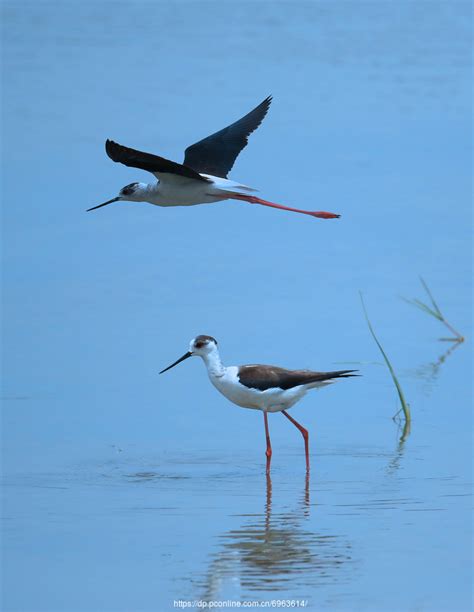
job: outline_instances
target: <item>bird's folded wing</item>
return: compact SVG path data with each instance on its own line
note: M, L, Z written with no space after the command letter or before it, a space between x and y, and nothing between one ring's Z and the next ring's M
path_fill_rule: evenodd
M234 123L219 131L188 147L185 152L184 164L199 172L222 178L226 178L234 164L235 160L241 151L248 143L248 137L261 123L269 108L272 99L271 95L245 116Z
M156 155L140 151L127 147L121 145L108 139L105 146L107 155L115 162L118 162L130 167L139 168L150 172L159 178L159 174L173 174L201 181L210 182L207 178L203 177L197 172L191 168Z
M274 366L248 365L239 367L238 377L241 384L249 388L254 388L263 391L272 388L279 388L283 390L287 390L297 386L319 382L328 381L336 378L354 376L355 370L347 370L328 372L316 372L308 370L289 370Z

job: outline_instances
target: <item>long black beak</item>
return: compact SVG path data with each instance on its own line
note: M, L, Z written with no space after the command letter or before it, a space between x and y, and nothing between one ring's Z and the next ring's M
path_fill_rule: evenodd
M172 364L166 368L159 372L159 374L161 374L167 371L180 363L188 358L192 356L192 352L189 352L189 351Z
M86 212L88 212L99 208L105 206L109 204L120 200L122 198L118 197L116 197L112 199L101 204L88 209L87 210Z

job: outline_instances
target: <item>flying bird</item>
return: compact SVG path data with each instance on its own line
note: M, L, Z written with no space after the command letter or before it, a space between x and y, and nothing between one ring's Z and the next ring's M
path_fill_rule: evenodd
M188 352L160 372L160 375L192 356L198 356L203 359L211 382L227 399L241 407L263 411L266 440L266 471L269 475L272 451L268 423L268 413L280 412L299 429L304 439L307 472L310 468L309 455L309 432L286 411L299 401L309 390L325 386L338 379L356 376L356 370L343 370L328 372L318 372L307 370L291 370L269 365L256 365L224 366L220 358L217 342L212 336L198 335L190 343Z
M257 190L226 178L238 155L248 142L248 136L257 129L268 111L272 99L270 95L253 110L236 122L188 147L185 152L183 165L153 154L139 151L119 144L111 140L107 140L105 146L107 155L115 162L151 172L157 180L150 184L138 182L131 183L122 188L117 196L103 203L88 209L90 211L120 201L147 202L161 207L188 206L234 199L304 214L325 219L337 218L341 215L322 211L309 211L288 207L261 199L252 194Z

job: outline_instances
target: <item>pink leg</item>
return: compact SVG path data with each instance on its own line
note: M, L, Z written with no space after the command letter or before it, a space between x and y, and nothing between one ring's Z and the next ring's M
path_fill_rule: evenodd
M290 420L299 430L302 434L304 439L305 446L306 466L308 473L310 469L309 456L309 434L307 430L294 419L285 411L283 409L282 414Z
M269 475L270 473L270 467L272 452L271 444L268 425L268 420L267 413L263 411L264 417L265 430L266 438L266 445L267 443L266 454L267 459L266 462L266 474Z
M289 207L278 204L264 200L255 196L234 193L230 199L236 199L245 201L250 203L254 203L275 208L299 213L309 215L314 217L326 219L339 218L341 215L328 212L320 211L308 211Z

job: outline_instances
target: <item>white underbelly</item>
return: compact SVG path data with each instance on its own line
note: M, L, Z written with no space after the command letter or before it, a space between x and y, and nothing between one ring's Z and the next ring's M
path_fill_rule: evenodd
M307 392L303 387L299 387L285 391L281 389L270 389L263 392L257 389L247 388L239 383L237 377L237 368L227 368L227 374L221 378L209 376L212 383L227 399L241 407L252 409L256 409L268 412L277 412L289 408Z
M147 201L155 205L164 207L183 206L191 206L201 204L218 202L232 197L232 192L242 192L253 191L252 189L235 182L216 177L210 177L216 182L205 182L175 175L163 174L163 180L157 184L156 188L148 194Z
M163 207L188 206L217 202L221 200L227 199L227 195L223 194L210 193L208 189L204 188L204 190L198 182L198 186L190 188L177 190L167 189L160 190L159 196L152 199L151 203ZM204 187L208 184L203 183Z
M238 386L231 381L227 375L220 377L210 377L212 384L228 399L232 402L242 407L254 409L261 409L261 403L258 396L251 390Z

